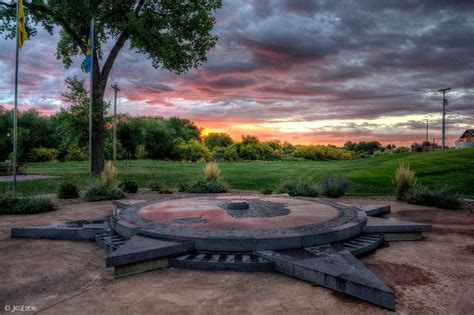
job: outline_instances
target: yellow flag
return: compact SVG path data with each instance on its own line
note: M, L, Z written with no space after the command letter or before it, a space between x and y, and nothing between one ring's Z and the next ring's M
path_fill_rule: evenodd
M28 38L26 31L26 22L24 14L23 5L23 0L17 0L18 2L18 14L17 18L18 32L18 47L21 48L23 44Z

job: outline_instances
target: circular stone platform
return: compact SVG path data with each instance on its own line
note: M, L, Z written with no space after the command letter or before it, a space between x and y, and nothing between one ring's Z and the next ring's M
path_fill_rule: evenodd
M244 251L271 250L306 247L344 240L359 234L366 221L366 214L355 208L327 201L301 198L281 197L237 196L210 196L179 198L145 202L127 207L112 218L112 226L117 233L127 237L137 233L176 240L193 240L197 250L222 251Z

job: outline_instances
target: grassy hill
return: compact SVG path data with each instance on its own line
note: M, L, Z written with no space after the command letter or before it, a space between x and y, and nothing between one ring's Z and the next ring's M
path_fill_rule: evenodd
M474 149L439 152L411 153L356 160L342 161L259 161L225 162L219 163L223 175L233 189L260 191L264 188L273 188L286 179L319 179L327 175L339 175L344 176L351 180L353 184L349 192L350 195L368 196L373 195L391 195L393 191L391 179L400 162L409 163L410 167L415 170L420 183L431 188L439 188L447 186L467 197L474 197ZM124 161L118 161L120 172L119 179L125 177L137 181L141 187L146 187L151 174L157 176L165 186L172 188L177 187L178 183L198 179L204 164L195 163L144 160L133 161L127 166ZM50 162L29 164L28 173L58 176L76 181L83 190L87 187L87 162ZM18 183L20 193L27 194L55 192L59 183L65 179L52 179L48 180L23 181ZM9 190L10 184L0 182L0 191Z

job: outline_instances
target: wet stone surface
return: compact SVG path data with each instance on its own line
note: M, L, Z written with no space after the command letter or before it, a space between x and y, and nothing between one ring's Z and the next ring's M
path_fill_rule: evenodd
M273 217L289 215L290 211L284 204L273 202L254 199L243 202L241 201L233 201L221 203L218 206L226 210L229 215L235 218L246 218ZM248 204L245 209L244 204Z

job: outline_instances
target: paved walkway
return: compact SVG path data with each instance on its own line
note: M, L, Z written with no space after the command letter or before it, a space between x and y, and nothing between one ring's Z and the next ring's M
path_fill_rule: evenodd
M5 305L32 305L42 314L145 314L158 313L243 314L393 314L385 310L356 299L276 273L209 272L165 269L113 280L112 270L105 268L105 253L93 243L26 239L10 239L10 227L100 217L113 210L112 202L98 202L75 205L68 205L57 211L45 214L0 217L0 313L4 313ZM363 259L364 263L390 286L395 292L398 312L404 314L472 314L474 308L474 215L470 214L410 205L393 201L339 199L347 204L391 204L393 213L389 216L409 221L433 224L433 233L426 233L425 241L413 242L392 242ZM159 194L148 194L134 197L138 199L159 198Z
M38 175L17 175L17 181L36 180L46 179L50 179L59 178L58 176ZM0 182L12 182L13 180L13 176L0 176Z

